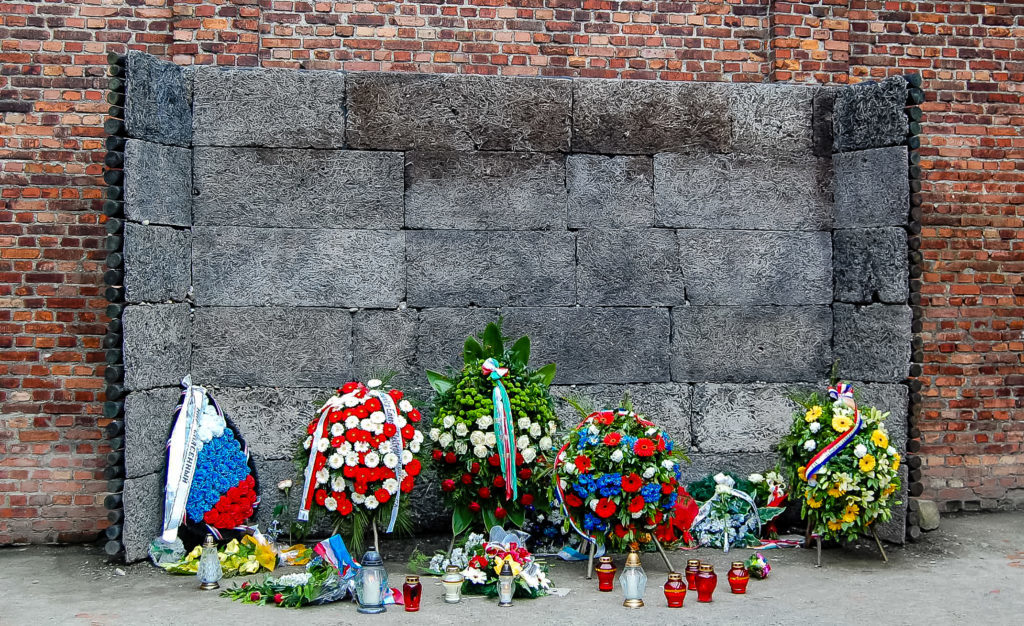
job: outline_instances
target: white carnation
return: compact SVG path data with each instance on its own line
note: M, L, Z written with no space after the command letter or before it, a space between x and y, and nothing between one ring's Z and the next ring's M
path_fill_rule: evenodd
M529 429L531 423L529 417L522 417L517 420L517 425L519 429L524 430Z
M445 432L440 435L438 442L442 448L446 448L450 446L453 440L452 434Z
M525 463L530 463L534 461L537 455L536 449L529 447L522 451L523 458Z
M806 440L803 445L803 448L808 451L812 451L816 449L816 442L812 439Z
M403 399L399 402L398 406L400 410L407 413L413 410L413 406L411 404L408 400Z
M473 449L474 455L479 458L484 458L488 456L488 448L482 445L476 445Z
M868 447L861 443L858 443L853 449L853 455L859 459L864 457L864 455L868 453Z
M445 429L449 429L453 427L455 420L452 415L446 415L443 419L442 424Z
M367 467L372 468L377 467L380 461L379 455L375 452L370 451L364 457L364 463Z
M338 492L342 492L346 486L346 482L343 476L339 475L332 476L331 485L332 491Z
M651 466L646 468L643 473L643 478L648 479L653 477L657 471L655 467Z
M353 444L354 452L365 452L369 451L370 447L368 442L361 441Z
M392 451L392 445L389 439L381 442L377 449L378 453L382 455L386 455Z
M421 448L421 442L414 440L409 444L409 449L415 454L419 452ZM465 445L465 443L462 444Z
M316 478L317 484L322 484L327 483L330 479L330 473L325 467L316 472Z
M332 469L337 469L341 468L344 463L344 456L336 452L328 458L328 463Z
M313 439L311 435L304 440L302 445L304 449L309 450L312 444Z
M367 418L360 420L359 425L360 428L368 432L372 432L374 429L374 424L370 418Z
M354 415L349 415L345 420L345 424L346 428L351 429L357 428L359 425L359 419Z
M365 498L364 504L366 508L372 510L377 508L379 504L377 500L374 495L370 495Z
M810 433L814 434L818 433L821 428L821 424L820 423L816 421L817 422L812 422L809 427Z
M405 417L400 415L395 418L394 423L396 427L400 429L407 425L407 421Z
M433 441L437 441L440 435L440 430L437 428L431 428L429 432L429 436L432 442Z
M376 411L371 413L369 419L374 423L383 423L386 421L386 417L384 413L380 411Z
M325 452L329 447L329 440L323 437L318 440L317 445L317 449L321 452Z
M539 423L533 422L535 423L530 424L529 431L530 435L535 438L540 437L542 433L542 429Z
M381 423L379 424L375 424L372 432L377 435L382 435L384 431L384 425L385 424Z
M399 483L395 478L390 478L385 480L382 484L383 488L391 494L395 494L399 488Z
M460 437L465 437L468 433L468 427L463 423L461 422L456 425L455 430L456 435Z
M343 435L345 431L344 425L339 422L332 425L331 432L332 436L337 437Z
M401 454L401 461L403 466L409 463L413 460L413 454L408 450L403 450Z
M597 505L599 500L597 499L599 498L594 498L588 503L591 510L596 512Z
M352 408L358 406L360 403L358 399L351 395L346 395L344 398L343 403L345 407Z
M538 445L541 450L548 450L552 448L553 444L552 439L546 436L541 437Z
M377 379L370 379L367 383L367 387L371 388L371 389L379 387L383 384L381 380Z
M389 452L383 456L383 463L387 468L394 469L398 465L399 459L397 455Z
M354 504L363 504L366 498L365 494L361 494L357 492L352 492L351 499Z
M622 461L623 457L623 453L621 449L617 448L613 452L610 457L614 463L618 463Z
M337 501L332 497L327 497L324 502L324 507L329 511L335 511L337 508Z

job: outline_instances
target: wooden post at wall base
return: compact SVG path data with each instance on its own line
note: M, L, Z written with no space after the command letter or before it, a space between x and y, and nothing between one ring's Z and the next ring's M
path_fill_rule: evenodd
M665 562L669 573L677 571L673 567L664 549L659 540L653 536L654 542L662 557Z
M593 577L593 562L595 554L596 548L596 542L590 544L587 568L586 578L590 581Z

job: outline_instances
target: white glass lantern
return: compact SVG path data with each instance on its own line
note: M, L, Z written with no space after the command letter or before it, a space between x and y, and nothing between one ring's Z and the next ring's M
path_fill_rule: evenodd
M461 598L461 592L464 579L465 579L458 566L450 565L446 568L444 575L441 580L445 590L444 599L446 603L459 603Z
M385 594L388 588L388 577L380 555L372 546L363 556L361 566L356 575L355 582L355 588L356 596L359 606L357 610L359 613L374 614L385 612L384 601Z
M515 577L507 559L498 575L498 585L499 607L511 607L514 590L514 581Z
M639 608L644 606L643 597L647 580L647 576L642 567L638 553L633 549L628 556L619 580L625 599L623 605L630 608Z
M219 588L219 580L222 578L223 572L218 553L217 547L214 541L212 534L208 534L203 545L202 552L197 568L197 577L200 582L200 589L207 590L211 590Z

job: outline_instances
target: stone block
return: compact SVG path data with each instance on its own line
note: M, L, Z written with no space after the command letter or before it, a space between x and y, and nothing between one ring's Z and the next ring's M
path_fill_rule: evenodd
M129 564L148 558L148 548L151 541L161 533L163 521L163 493L165 480L162 471L140 477L126 479L123 492L124 514L122 541L125 548L125 559Z
M838 230L833 233L834 274L834 299L841 302L866 303L877 301L885 303L905 303L909 296L909 263L906 231L901 228L891 228Z
M192 138L191 77L178 65L138 51L129 51L126 62L127 78L124 121L129 135L134 138L158 143L189 147Z
M447 508L441 493L440 480L429 464L425 462L422 473L416 477L416 482L408 500L409 514L415 529L414 534L418 536L424 536L431 533L444 534L450 534L452 511Z
M135 478L164 470L166 461L166 447L174 422L181 395L180 389L170 387L129 393L125 399L124 437L125 441L125 477Z
M664 229L645 229L641 230L582 230L577 235L577 250L578 300L583 305L668 305L683 304L686 300L684 267L681 263L676 235L673 231Z
M124 181L124 213L128 220L187 227L192 225L192 153L189 149L163 145L132 139L128 139L125 146Z
M682 464L683 483L687 485L720 472L730 472L739 477L746 477L753 473L763 474L775 468L778 458L774 452L761 452L757 453L715 453L711 454L701 453L693 453L689 455L691 462Z
M434 308L421 310L418 317L417 340L417 351L419 364L423 368L443 372L450 368L460 372L463 367L463 346L467 337L481 334L488 323L500 321L498 309L470 308ZM503 334L516 340L523 332L505 326ZM536 368L545 364L531 356L531 365ZM511 334L519 331L518 335Z
M655 183L655 209L657 225L681 228L725 228L759 230L828 230L832 224L831 184L832 178L829 161L809 157L793 161L769 157L737 155L705 155L659 154L654 157Z
M879 410L890 414L884 423L889 436L890 444L898 450L901 454L905 454L908 420L908 388L902 384L867 383L856 382L852 383L859 406L865 407L874 406Z
M732 129L733 147L736 152L769 156L776 158L783 156L807 157L811 155L813 142L813 104L816 88L804 85L764 84L747 83L733 85L733 92L729 100L733 125Z
M845 379L881 382L901 382L908 374L911 352L912 333L911 328L912 314L909 306L877 304L866 306L837 303L833 306L834 316L834 342L835 357L839 362L839 375Z
M832 302L832 265L830 239L828 232L728 230L681 230L677 232L679 242L679 259L685 279L687 302L697 305L728 305L773 304L777 305L828 304Z
M670 381L669 352L670 321L668 308L578 308L503 308L506 334L513 338L527 333L532 339L532 363L538 367L549 362L556 362L558 370L555 380L558 384L665 382Z
M672 379L676 381L715 382L777 382L816 381L826 378L831 364L832 317L829 308L824 306L783 307L753 306L739 307L692 306L673 308Z
M320 150L200 147L195 150L195 184L194 211L196 224L272 227L370 229L399 230L403 225L403 157L400 153Z
M305 428L315 417L314 399L324 400L331 395L331 389L288 389L258 387L254 388L222 388L210 389L211 393L238 429L238 433L246 443L252 457L257 460L292 460L295 450L295 444L305 432ZM339 380L338 385L344 382Z
M525 305L562 306L575 304L575 237L573 233L456 231L412 231L407 233L408 299L410 306L521 306Z
M908 222L909 206L908 162L906 146L883 148L833 155L835 198L835 227L840 228L860 228L894 226L903 226Z
M124 284L126 301L132 303L142 302L183 301L191 288L191 231L161 226L145 226L128 221L124 229Z
M680 449L687 450L691 445L691 399L692 389L690 385L673 383L660 383L656 384L552 386L551 391L563 432L573 429L581 422L582 417L577 410L562 398L581 398L596 410L612 409L621 406L624 395L628 393L631 399L634 411L643 414L666 432Z
M514 230L563 229L566 224L565 164L563 156L531 153L446 152L436 153L415 152L407 154L406 169L405 219L407 227L417 229Z
M346 381L351 374L351 314L346 310L318 308L236 307L197 308L195 314L193 379L208 385L233 386L310 387L331 389Z
M833 118L834 138L834 151L839 152L869 149L904 144L908 129L908 121L904 111L907 101L907 81L900 76L892 76L878 83L863 83L839 88L836 93Z
M394 150L426 149L524 151L554 152L569 150L571 83L562 80L498 77L446 76L430 74L360 73L349 75L346 99L347 111L347 137L350 145L359 148Z
M194 145L287 147L306 148L340 148L344 146L345 110L345 74L331 71L300 71L281 69L225 69L205 67L196 71L194 79L193 130Z
M830 86L819 86L815 92L813 100L812 128L813 138L813 153L819 157L827 157L832 154L834 142L833 122L835 101L838 88Z
M643 81L574 80L572 151L608 154L650 154L664 151L679 152L729 152L732 146L732 132L733 120L730 101L733 85L710 83L675 83Z
M360 310L353 317L353 371L357 378L365 381L383 372L394 371L397 375L391 384L404 390L411 384L425 384L425 378L417 360L417 346L418 314L414 310Z
M572 154L566 158L566 182L568 189L568 224L570 228L647 228L655 225L654 200L654 177L653 162L649 156L620 156L614 157L586 154Z
M189 304L138 305L127 307L122 314L123 334L123 355L125 370L125 387L133 391L157 387L176 387L189 372L191 361L191 316Z
M931 500L917 499L920 524L922 531L927 531L938 530L940 523L940 513L937 504Z
M892 518L888 521L877 525L876 531L880 539L893 544L902 545L906 542L906 521L908 508L907 477L907 466L903 463L897 471L901 481L901 487L893 496L901 503L892 507Z
M405 235L396 231L309 229L276 229L227 226L193 228L193 280L196 303L200 305L240 306L249 305L341 306L346 307L395 307L405 298Z
M814 385L775 384L720 384L708 383L696 385L693 393L692 412L692 428L695 450L704 453L720 454L727 453L769 453L782 437L790 430L797 405L787 398L793 392L814 391Z

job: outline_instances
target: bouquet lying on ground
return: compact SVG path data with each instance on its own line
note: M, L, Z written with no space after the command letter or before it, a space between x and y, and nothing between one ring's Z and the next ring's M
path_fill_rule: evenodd
M702 502L692 526L691 532L697 545L703 547L719 547L727 551L733 547L755 547L761 545L761 538L769 534L769 524L785 510L782 504L785 498L785 483L777 472L772 471L765 474L752 474L746 479L738 478L730 474L720 473L689 484L688 490L696 498Z
M233 539L217 549L224 577L253 574L263 571L273 571L280 560L278 550L262 536L245 535L241 541ZM169 574L186 575L196 575L200 558L203 550L202 546L197 546L179 562L160 564ZM285 549L297 556L290 561L295 564L305 563L309 558L309 550L299 544Z
M900 454L891 444L883 422L888 415L873 407L862 410L857 407L850 384L841 383L829 388L828 399L817 393L792 398L801 408L795 416L790 433L783 438L778 448L783 466L791 475L793 493L802 500L802 516L810 522L812 531L827 539L850 540L868 532L873 524L891 519L891 509L897 502L900 480L897 473L901 460Z

